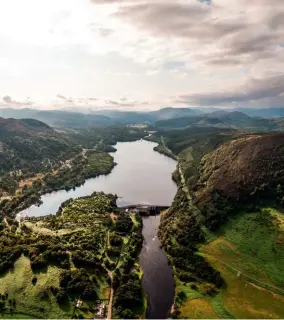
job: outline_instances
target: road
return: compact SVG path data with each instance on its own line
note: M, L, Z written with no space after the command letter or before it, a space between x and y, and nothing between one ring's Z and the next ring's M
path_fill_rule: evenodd
M179 163L178 162L178 167L179 173L181 178L182 188L184 192L185 193L190 205L192 205L192 196L190 194L188 187L187 188L186 183L184 175L181 168L181 164Z
M110 296L108 308L107 317L106 319L112 319L112 310L113 296L114 292L113 287L113 276L111 271L108 271L108 274L111 280L111 284L110 289L111 289L110 294Z
M174 154L167 146L164 140L164 138L165 137L161 136L161 141L163 146L167 151L170 155L171 154L174 159L176 159L177 158L175 154L174 156Z
M196 205L193 204L193 199L186 184L185 178L181 168L181 164L179 162L178 164L178 168L179 174L181 179L182 189L186 196L188 201L188 207L190 212L192 212L192 215L196 217L197 220L203 219L201 213L199 209Z

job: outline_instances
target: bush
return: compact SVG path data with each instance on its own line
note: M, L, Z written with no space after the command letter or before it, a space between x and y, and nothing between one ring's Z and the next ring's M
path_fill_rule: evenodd
M37 282L38 279L35 275L32 279L32 283L34 286Z

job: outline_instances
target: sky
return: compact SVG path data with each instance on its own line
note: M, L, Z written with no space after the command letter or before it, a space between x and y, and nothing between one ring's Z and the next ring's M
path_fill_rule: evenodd
M166 107L220 107L224 108L247 107L284 107L284 0L117 0L0 0L0 107L60 108L92 108L141 109L145 110Z

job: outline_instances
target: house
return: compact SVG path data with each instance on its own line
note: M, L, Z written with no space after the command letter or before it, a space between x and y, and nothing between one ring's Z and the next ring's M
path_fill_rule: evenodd
M103 318L105 315L106 306L103 302L99 302L97 306L97 313L95 314L95 318Z
M82 300L78 299L76 303L76 308L78 308L82 306L83 302Z

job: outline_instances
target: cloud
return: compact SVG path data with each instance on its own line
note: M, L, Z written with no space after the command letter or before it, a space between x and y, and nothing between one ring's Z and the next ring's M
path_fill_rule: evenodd
M66 100L68 99L64 96L60 94L57 94L57 98L64 100Z
M103 102L105 102L104 108L105 107L109 106L122 108L133 107L143 107L148 106L150 105L150 101L146 101L130 100L125 97L123 97L118 100L108 99L107 99Z
M114 32L114 30L109 28L99 28L98 30L99 34L103 37L107 37L113 34Z
M13 102L11 97L9 96L5 96L4 98L3 96L3 101L7 103L7 104L11 104Z
M74 110L80 111L89 110L90 108L101 109L129 109L129 110L133 109L138 109L142 107L147 107L152 106L157 107L157 105L153 105L147 100L134 100L124 96L117 98L107 98L109 99L104 98L84 97L76 97L78 98L72 97L68 98L63 95L59 94L55 97L59 98L53 102L54 107L67 108L71 108Z
M27 97L25 101L19 101L13 100L11 96L7 95L2 98L2 99L6 105L13 106L30 106L34 104L34 102L29 99L31 98Z
M123 24L133 28L129 35L135 34L135 39L131 37L123 37L124 41L120 47L120 53L148 66L146 75L158 74L162 70L167 70L171 73L189 74L194 78L197 74L210 77L213 91L206 89L199 88L201 93L178 96L180 102L202 105L242 103L281 101L282 86L277 81L283 81L284 71L284 0L230 0L199 1L183 0L178 1L174 0L163 1L159 0L92 0L93 4L113 5L116 9L112 16ZM227 90L228 82L231 76L231 89ZM239 85L247 78L247 85Z
M223 105L231 105L237 104L241 106L252 102L256 104L263 105L264 100L268 104L271 98L277 100L277 103L284 103L284 75L275 76L263 79L252 79L245 84L241 86L228 91L212 92L207 92L195 94L186 94L178 96L175 100L176 103L191 104L200 106Z
M148 70L163 70L172 61L180 62L179 72L184 75L187 71L194 75L192 71L202 73L224 72L237 73L242 69L247 68L251 76L257 76L284 68L284 1L280 0L233 0L229 2L225 0L178 0L92 0L91 3L112 7L113 11L109 18L116 19L116 36L112 37L109 50L131 58L135 61L148 66ZM218 79L218 73L213 77ZM113 20L109 25L113 25Z
M61 105L107 105L111 106L132 105L137 106L143 102L144 96L156 101L160 99L161 107L166 98L177 95L179 100L188 103L204 105L211 104L250 103L254 101L267 104L282 101L278 93L281 89L275 83L271 83L272 79L284 75L284 0L278 0L126 0L54 0L39 2L35 0L11 0L1 7L6 13L0 21L0 37L3 58L0 62L2 89L16 96L17 92L26 92L33 83L38 95L45 96L48 100L64 82L66 95L58 94L55 102ZM125 94L132 96L127 101L119 100ZM8 77L17 77L23 81L10 81ZM5 104L18 103L11 98ZM101 98L89 98L93 93ZM55 79L52 84L46 85L50 79ZM21 28L16 27L14 21L18 21ZM13 22L8 16L15 16ZM261 88L263 95L259 92L257 88ZM34 7L37 15L32 14ZM41 65L46 60L45 67Z
M66 102L70 104L73 104L75 102L73 98L70 97L68 98L63 95L59 94L57 94L56 97L60 99L65 101Z

